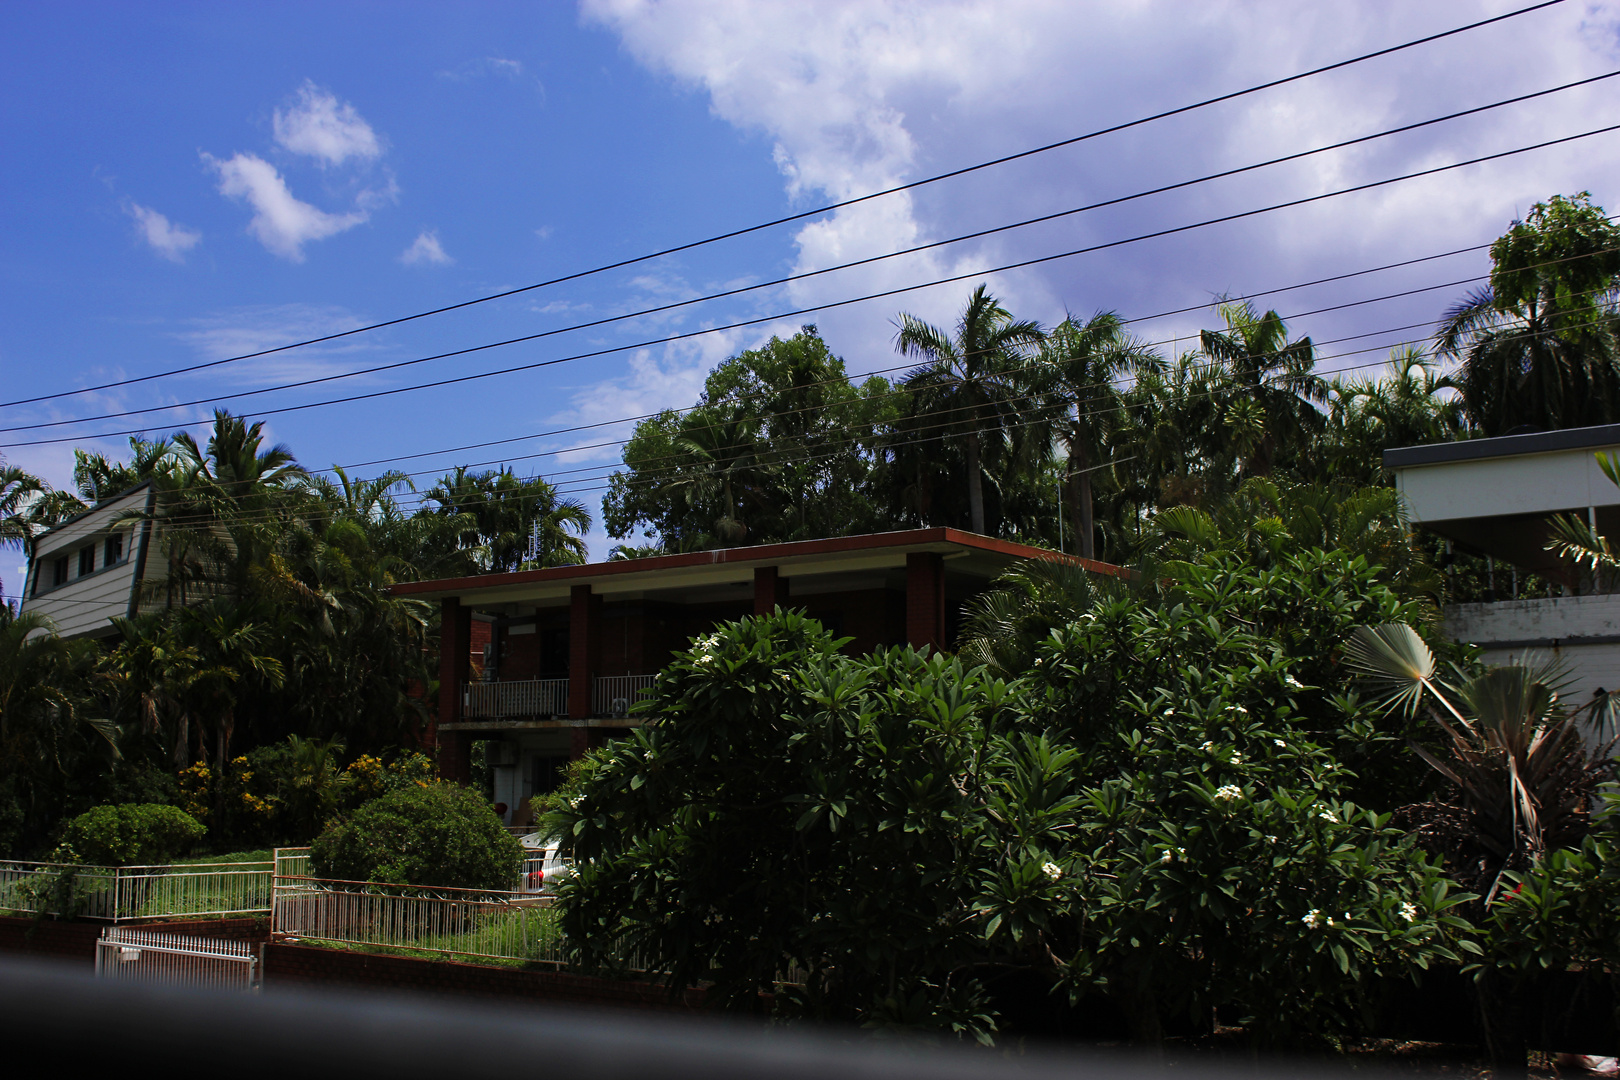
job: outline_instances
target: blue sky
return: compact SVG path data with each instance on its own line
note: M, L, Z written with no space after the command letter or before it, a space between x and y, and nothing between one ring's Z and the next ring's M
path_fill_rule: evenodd
M1499 3L1381 4L761 3L594 1L584 4L11 4L0 24L0 391L5 402L173 369L509 289L1040 144L1510 10ZM754 236L358 337L169 378L0 409L0 428L159 408L130 417L0 433L0 455L57 483L67 483L73 444L120 452L128 427L160 434L207 417L212 402L249 414L625 345L1098 243L1620 123L1615 80L1170 195L672 313L314 387L239 397L249 391L524 335L956 235L1491 102L1620 68L1615 12L1572 0L1552 9L1224 105ZM1046 321L1108 308L1133 317L1488 242L1538 198L1587 188L1613 212L1620 137L1612 133L1451 173L987 278L1018 314ZM593 509L620 425L448 454L444 450L691 404L704 372L724 356L812 320L855 372L894 367L892 320L899 309L947 322L978 277L889 300L438 389L267 415L267 429L313 468L377 461L415 473L423 487L452 464L505 460L568 482ZM1325 369L1375 364L1469 286L1293 319L1325 346ZM1265 299L1285 315L1470 278L1488 266L1480 252ZM1142 336L1185 349L1212 312L1138 322Z

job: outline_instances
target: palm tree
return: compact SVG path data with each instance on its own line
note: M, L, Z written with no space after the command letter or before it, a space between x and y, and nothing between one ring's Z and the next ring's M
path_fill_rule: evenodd
M117 729L109 720L88 716L79 697L70 690L78 662L96 651L92 643L68 642L57 636L53 622L38 612L13 613L9 606L0 604L0 772L24 771L43 763L60 767L66 743L80 724L94 732L115 757L117 752Z
M245 597L255 568L266 564L285 536L289 522L297 517L302 494L297 486L309 476L283 443L263 449L262 422L251 423L220 409L205 450L185 431L175 437L172 467L154 473L158 496L152 518L162 529L168 569L158 587L166 591L170 604L186 605L195 594ZM134 512L127 517L139 519L146 515Z
M1415 743L1414 750L1456 788L1468 817L1465 826L1480 886L1489 881L1485 905L1491 905L1505 870L1520 869L1550 847L1579 841L1590 815L1590 799L1599 784L1614 773L1607 748L1589 756L1558 693L1561 674L1555 667L1530 663L1494 667L1455 685L1440 678L1432 651L1417 633L1403 623L1357 628L1345 645L1345 658L1366 680L1386 690L1385 704L1412 715L1426 704L1431 719L1444 738L1444 758Z
M49 488L44 482L15 466L0 466L0 548L29 545L36 527L29 513L30 505ZM0 581L0 592L4 582Z
M173 444L167 439L149 440L133 435L129 440L132 457L129 463L111 461L105 454L75 449L74 485L80 499L88 505L118 494L152 478L172 464Z
M1037 322L1016 320L981 284L970 297L953 335L902 312L895 346L902 356L920 356L928 362L905 375L904 384L921 412L933 413L965 450L971 530L982 535L987 531L982 484L986 449L998 448L1025 407L1025 351L1038 346L1044 336Z
M1200 336L1203 355L1220 365L1227 389L1227 422L1240 475L1269 475L1285 458L1302 448L1322 424L1322 416L1311 404L1327 401L1327 384L1314 373L1314 348L1309 337L1288 341L1286 325L1273 309L1258 314L1251 302L1221 304L1218 310L1227 328L1223 331L1203 331Z
M510 468L476 473L459 466L427 493L426 498L438 505L430 513L444 520L443 526L473 569L486 572L511 571L523 565L550 566L583 562L587 553L584 536L591 526L590 512L576 500L562 498L551 484L539 477L518 477Z
M1141 343L1129 336L1116 312L1100 312L1082 324L1070 315L1046 337L1035 371L1046 394L1065 414L1057 425L1057 437L1068 455L1065 480L1080 555L1095 559L1095 525L1093 513L1092 472L1108 465L1110 435L1121 426L1122 396L1118 381L1148 368L1162 369L1162 360Z
M1031 671L1038 646L1057 628L1073 622L1098 603L1123 594L1127 586L1115 579L1101 579L1069 560L1047 558L1022 561L998 577L991 588L964 606L965 623L961 653L975 663L985 664L1001 678L1013 678Z
M1393 351L1383 377L1363 380L1333 381L1330 385L1329 431L1322 440L1328 461L1324 462L1334 477L1370 484L1382 479L1381 453L1387 448L1452 441L1462 433L1464 421L1462 399L1451 392L1457 388L1453 378L1440 372L1440 365L1421 349L1410 347Z

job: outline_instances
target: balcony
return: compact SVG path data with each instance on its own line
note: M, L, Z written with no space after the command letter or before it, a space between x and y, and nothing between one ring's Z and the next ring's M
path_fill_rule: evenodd
M569 716L569 679L563 678L468 683L463 685L461 719L506 719ZM652 687L657 675L632 675L593 678L590 716L602 718L623 718L631 705Z

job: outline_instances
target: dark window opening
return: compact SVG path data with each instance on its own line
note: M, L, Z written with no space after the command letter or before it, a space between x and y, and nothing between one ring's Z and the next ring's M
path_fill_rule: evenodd
M557 789L566 777L567 769L570 759L565 756L538 756L532 759L531 789L535 795L549 794Z
M78 555L78 576L84 576L93 572L95 568L95 550L93 546L82 549Z
M112 534L105 540L103 558L103 566L112 566L123 560L123 534Z
M52 568L52 586L54 587L66 584L69 578L69 560L67 556L62 556L53 561Z

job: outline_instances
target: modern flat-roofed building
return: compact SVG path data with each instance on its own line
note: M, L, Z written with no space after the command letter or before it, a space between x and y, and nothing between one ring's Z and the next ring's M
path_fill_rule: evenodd
M163 560L150 552L153 547L152 522L132 519L133 515L152 511L153 485L146 483L98 502L94 507L34 537L29 546L29 567L20 610L46 615L63 638L102 638L114 634L113 617L133 617L141 608L143 587L165 570Z
M1603 536L1620 537L1620 490L1598 467L1597 454L1620 451L1620 424L1391 449L1383 454L1414 525L1443 537L1467 552L1491 559L1494 599L1449 606L1445 611L1445 629L1453 638L1480 646L1488 663L1511 663L1527 652L1549 653L1566 663L1573 679L1565 697L1577 705L1585 705L1599 692L1620 690L1620 582L1611 575L1576 573L1571 563L1548 550L1550 520L1557 514L1572 514L1592 524ZM1521 573L1528 571L1561 585L1566 595L1527 599L1517 596Z
M440 687L436 737L441 774L466 781L472 743L481 740L495 773L495 798L522 822L530 794L551 790L562 765L604 739L640 722L627 711L676 651L721 622L786 606L804 609L860 653L901 644L947 648L954 644L962 605L1009 567L1027 558L1070 558L1102 573L1122 573L1112 566L944 527L635 559L397 585L395 593L440 603L442 619Z

